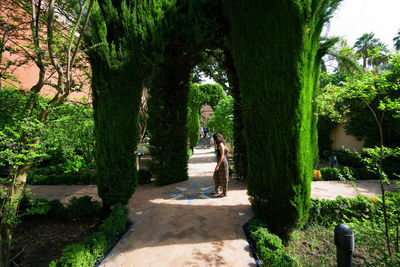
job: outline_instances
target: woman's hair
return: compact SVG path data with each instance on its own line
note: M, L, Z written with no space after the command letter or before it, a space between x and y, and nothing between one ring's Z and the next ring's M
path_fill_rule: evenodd
M215 134L214 134L213 138L217 146L219 146L220 143L223 142L221 143L225 144L225 141L221 133L217 133Z

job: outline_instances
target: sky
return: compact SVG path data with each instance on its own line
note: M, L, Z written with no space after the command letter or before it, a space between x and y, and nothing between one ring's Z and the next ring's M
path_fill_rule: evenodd
M330 21L330 27L325 28L323 35L324 35L328 32L328 36L340 36L347 40L349 45L353 46L357 39L365 33L375 32L375 37L379 39L386 44L390 50L394 50L393 43L393 39L397 34L400 29L400 0L344 0Z

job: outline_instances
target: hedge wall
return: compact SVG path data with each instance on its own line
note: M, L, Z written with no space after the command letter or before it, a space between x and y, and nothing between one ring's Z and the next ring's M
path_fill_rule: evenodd
M154 50L158 39L158 29L162 19L162 3L167 2L162 0L148 2L143 1L134 5L128 5L124 2L100 0L94 6L91 18L90 33L86 38L88 43L91 47L89 51L89 57L92 68L92 84L95 125L96 146L95 150L98 178L97 183L99 195L102 199L104 208L108 208L117 203L126 203L134 192L137 184L136 161L136 146L138 139L138 112L144 77L151 69L151 65L148 61L150 52Z
M164 185L188 179L187 168L188 159L187 154L187 109L189 85L189 81L191 66L187 64L186 57L180 57L178 51L171 47L167 49L164 59L158 70L153 80L154 81L150 91L149 108L149 118L148 127L150 134L150 138L152 161L152 170L157 185Z
M228 71L228 77L232 90L232 95L234 99L233 116L234 114L233 127L233 137L234 153L233 151L234 167L236 177L245 182L247 175L247 156L246 145L245 141L243 120L242 107L240 92L240 87L239 80L234 64L232 54L227 48L225 51L226 64Z
M235 65L239 78L243 109L244 133L247 144L248 165L247 186L254 212L260 218L266 222L272 232L286 238L293 228L307 222L310 203L310 186L313 168L317 157L317 136L314 98L315 97L320 65L320 58L318 54L321 29L340 1L336 0L323 1L297 0L272 1L242 0L237 1L223 0L225 12L230 24L230 42Z
M189 88L188 99L188 111L187 122L188 136L191 148L197 146L200 139L200 105L198 102L198 93L200 92L199 85L197 84L190 84Z

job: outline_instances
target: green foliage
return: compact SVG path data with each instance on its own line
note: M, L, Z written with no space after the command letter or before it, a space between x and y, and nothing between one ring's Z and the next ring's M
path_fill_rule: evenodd
M257 219L252 219L249 223L247 229L249 232L251 240L254 242L256 249L256 253L259 258L264 266L295 266L293 261L288 254L284 251L282 241L279 237L273 234L269 233L267 226Z
M234 97L233 114L234 115L233 122L233 143L234 149L233 153L234 165L235 174L238 179L245 181L247 176L247 157L246 144L244 135L243 130L244 129L243 120L242 107L240 95L240 91L238 87L240 85L233 85L233 93ZM234 87L237 86L237 88Z
M348 168L346 167L342 169L336 168L325 167L320 169L321 173L321 179L326 181L329 180L341 180L345 178L351 177L351 179L358 180L375 180L379 179L379 176L374 173L366 168Z
M154 51L152 46L162 42L157 33L156 26L160 24L163 18L162 6L166 1L141 2L137 4L104 0L94 4L92 13L89 34L85 36L87 44L92 48L87 51L92 68L92 87L94 102L95 139L96 167L98 174L98 179L97 183L99 195L102 199L104 207L109 208L117 203L126 203L131 197L135 190L138 181L136 167L136 148L139 136L138 117L142 87L144 83L145 74L151 72L150 51Z
M36 134L38 130L42 129L43 124L33 117L30 118L25 115L27 106L29 102L29 97L26 93L15 88L11 89L5 88L0 91L0 149L0 169L8 166L12 169L25 164L30 161L37 158L43 157L45 153L37 151L41 146L35 143L39 138ZM35 109L31 112L37 114L39 110ZM24 142L28 143L27 147L23 147ZM42 97L40 100L42 105Z
M101 204L97 201L93 201L91 196L86 195L79 198L73 196L69 201L66 207L58 200L53 200L49 201L45 199L33 199L26 197L21 200L20 209L21 216L34 215L40 214L40 216L44 216L53 217L57 218L70 220L74 218L83 217L88 217L100 214L100 208Z
M399 112L398 100L400 96L399 86L400 76L400 55L394 54L392 57L387 70L377 75L368 72L363 75L352 77L346 84L346 93L344 96L349 112L345 114L349 117L345 125L346 132L357 137L359 139L365 141L366 147L372 147L376 145L380 145L380 134L376 120L380 121L384 138L384 145L390 147L400 146L398 135L400 130L398 126L399 120ZM371 113L371 109L374 111L375 115Z
M187 140L188 136L187 121L187 111L188 99L190 66L183 67L179 66L179 62L185 60L185 56L173 55L166 55L164 63L157 73L150 91L149 112L150 116L148 126L151 146L152 166L152 170L157 185L164 185L186 180L188 179L187 168L188 157L187 156ZM178 76L170 82L169 79L173 76Z
M391 257L385 250L385 235L384 206L381 196L370 198L363 196L358 196L354 199L349 198L337 197L336 200L325 200L327 199L318 200L312 199L312 203L310 211L310 224L315 224L327 226L331 226L340 223L345 223L349 225L355 233L357 243L365 243L369 244L374 252L378 251L382 257L376 260L380 262L385 262L385 266L396 266L400 261L398 246L398 239L396 239L399 230L398 226L400 217L400 192L386 192L386 209L388 225L388 233L392 238L393 246L396 252Z
M40 168L51 165L56 166L63 172L78 172L94 166L94 131L93 110L87 107L89 103L83 103L79 105L65 104L57 107L49 116L41 141L42 145L40 151L48 155L45 159L36 162L36 166Z
M26 119L25 114L29 96L22 91L18 90L2 89L0 93L1 106L0 111L0 145L7 149L0 151L0 165L17 166L30 159L34 159L34 166L30 173L33 174L60 174L66 172L75 172L87 169L94 165L93 149L94 141L93 131L94 127L93 123L92 110L85 105L81 105L63 104L53 109L45 124L40 123L34 119ZM43 127L44 129L41 138L40 145L35 145L35 151L29 151L21 148L21 144L28 133L33 134ZM43 105L44 99L39 96L39 105ZM35 108L34 113L39 112ZM23 130L27 133L22 134ZM20 160L25 157L24 161Z
M200 84L192 83L189 88L188 103L188 136L190 141L190 145L193 147L197 146L200 138L200 109L201 105L205 104L209 104L215 110L217 107L218 103L226 97L225 93L221 85L217 84Z
M82 173L51 174L45 175L47 174L29 174L27 180L27 184L34 185L49 185L72 184L96 184L96 174L89 172L80 172Z
M188 111L187 122L188 136L190 144L191 147L195 147L198 143L200 138L200 109L201 101L199 85L197 84L190 84L189 88L188 99L188 108L187 106Z
M218 84L200 84L199 87L200 93L195 96L196 97L195 101L200 104L204 104L206 103L210 105L214 110L220 101L220 100L225 99L226 95L221 85L217 83Z
M70 214L70 217L82 217L89 216L94 214L98 214L100 211L101 206L100 202L96 201L93 202L91 197L89 196L84 196L79 198L73 197L69 200L69 202L67 206L67 208Z
M313 169L318 158L317 147L316 106L313 102L317 92L317 85L321 60L319 52L320 34L324 24L341 1L313 1L312 5L307 5L305 1L292 0L271 2L257 1L223 1L224 11L229 21L231 33L229 42L240 83L241 100L244 124L244 136L247 143L248 166L247 185L252 207L257 217L267 222L269 230L285 239L294 227L304 224L308 217L310 190Z
M368 218L373 212L381 214L382 210L376 210L374 203L372 200L364 196L359 195L355 198L344 198L339 196L334 200L320 199L322 200L313 199L311 200L310 217L309 223L327 226L339 223L345 223L354 218L358 220L362 220L364 218Z
M193 150L191 149L187 149L187 153L188 159L193 155Z
M110 214L99 227L99 231L93 234L82 242L68 246L63 250L63 254L58 260L51 262L49 266L55 267L62 266L92 266L101 259L113 243L116 241L126 228L127 223L126 218L128 214L128 209L124 206L118 203L113 209Z
M228 96L224 99L221 99L217 106L216 106L211 119L207 121L207 126L215 132L220 132L224 137L226 141L231 142L233 135L233 125L234 115L233 117L234 100L232 96Z

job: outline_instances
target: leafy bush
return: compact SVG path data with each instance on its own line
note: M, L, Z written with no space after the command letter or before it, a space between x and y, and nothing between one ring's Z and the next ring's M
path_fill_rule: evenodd
M69 213L69 217L77 217L90 216L99 213L101 208L101 203L97 201L92 201L92 200L91 196L84 196L79 198L73 197L69 200L69 204L67 205L67 209Z
M127 221L126 217L128 214L128 209L124 206L118 203L113 209L110 214L99 227L99 231L86 238L83 242L67 246L63 251L62 255L58 260L51 262L49 266L53 267L70 266L93 266L100 260L115 241L116 241L126 228Z
M234 100L232 96L228 96L224 99L221 99L216 107L212 117L207 123L207 126L212 129L216 132L220 132L229 143L233 137L233 110Z
M320 225L329 226L335 223L341 223L344 219L355 218L361 220L364 216L368 215L372 211L374 204L372 200L364 196L359 196L353 199L351 198L344 198L339 196L334 200L320 199L322 200L311 199L311 206L310 210L309 223L314 223Z
M278 236L270 233L269 232L266 225L257 219L252 219L249 224L247 228L249 232L251 240L253 241L257 250L256 253L259 258L262 262L264 266L295 266L293 261L288 254L284 251L282 241Z
M362 161L362 157L359 153L355 152L343 147L340 151L325 151L324 154L325 157L331 157L336 156L339 163L350 167L362 167L365 165Z
M187 152L188 158L190 158L191 157L193 153L192 149L188 149Z
M388 230L388 235L391 237L393 249L397 247L397 253L390 255L385 251L386 243L386 239L384 212L382 197L378 196L373 198L368 198L363 196L359 196L355 199L339 197L334 200L325 200L327 199L318 200L312 199L312 203L310 211L309 224L315 224L329 227L341 223L346 223L352 228L355 234L357 243L367 243L373 253L379 252L380 258L374 259L385 266L398 266L400 259L398 252L399 239L397 239L398 231L400 208L400 192L386 192L386 203Z
M38 199L22 198L20 206L20 212L26 215L43 215L51 217L66 219L70 219L78 217L87 216L92 216L100 213L100 209L101 205L99 201L93 201L91 196L86 195L79 198L75 197L72 197L66 207L57 199L49 201L45 199Z
M375 173L371 171L366 168L348 168L346 167L342 169L336 168L325 167L320 169L321 175L322 175L321 179L324 180L341 180L342 176L343 178L347 178L351 175L352 179L359 180L372 180L380 178Z
M96 184L96 173L88 172L75 173L77 174L71 173L57 174L43 175L39 174L37 175L29 173L27 180L27 184L34 185L49 185L72 184Z
M152 174L150 171L146 170L139 170L138 173L138 180L139 184L146 184L151 182Z
M338 168L334 168L326 167L325 168L321 168L319 171L321 172L321 179L324 180L339 180L339 174L340 172Z

